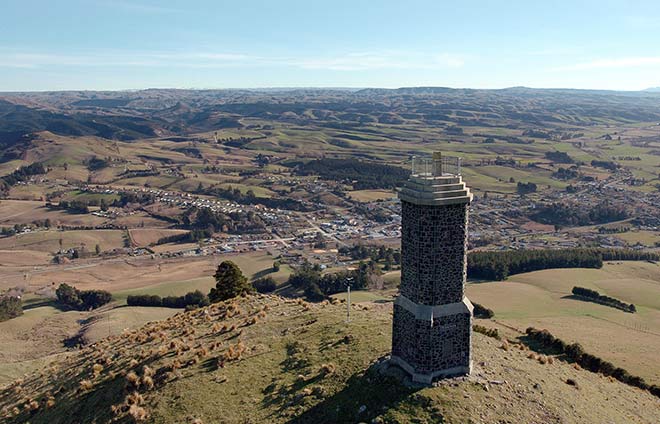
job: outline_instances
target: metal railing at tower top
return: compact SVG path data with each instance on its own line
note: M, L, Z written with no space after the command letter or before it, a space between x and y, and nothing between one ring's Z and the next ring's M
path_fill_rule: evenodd
M430 177L454 175L461 175L461 158L452 156L444 156L437 152L431 157L421 157L413 156L412 161L412 175L419 177Z

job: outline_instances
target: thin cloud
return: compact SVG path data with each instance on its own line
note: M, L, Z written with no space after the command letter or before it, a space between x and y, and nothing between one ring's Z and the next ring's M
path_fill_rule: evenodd
M358 71L381 69L432 69L459 68L465 65L465 60L460 56L446 53L436 54L385 52L356 52L337 55L304 58L294 57L274 57L225 52L96 52L84 52L73 54L31 53L18 52L14 50L0 50L0 67L23 68L33 69L57 66L80 67L159 67L199 68L252 67L270 66L289 67L309 70Z
M464 66L465 62L463 58L455 55L446 54L394 53L375 53L367 52L365 53L351 53L339 56L329 57L313 58L301 60L292 60L290 64L306 69L328 70L339 71L360 71L378 69L426 69L449 68L458 68Z
M133 12L153 14L155 13L162 14L177 14L186 12L186 10L162 6L156 4L152 4L134 1L124 0L109 0L105 1L99 1L97 4L107 7Z
M554 68L555 71L574 71L598 69L636 68L640 67L659 66L660 64L660 56L655 57L629 57L619 58L601 59Z

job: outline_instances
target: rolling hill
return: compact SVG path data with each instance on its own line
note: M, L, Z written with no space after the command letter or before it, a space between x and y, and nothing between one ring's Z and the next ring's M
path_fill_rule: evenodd
M347 422L398 423L522 422L527 423L606 422L657 423L660 401L648 393L573 366L559 357L536 355L517 340L501 341L475 332L473 339L474 370L471 376L441 381L434 387L411 387L400 383L398 369L386 367L382 361L390 347L391 307L387 303L353 304L350 323L345 323L345 304L314 304L272 296L250 296L173 316L99 341L80 350L55 356L41 371L19 379L2 390L0 404L5 422L70 423L144 422L163 423L237 423L260 422L324 423Z

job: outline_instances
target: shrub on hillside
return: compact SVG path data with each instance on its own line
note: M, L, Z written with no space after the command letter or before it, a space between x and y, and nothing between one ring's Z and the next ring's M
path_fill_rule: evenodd
M571 293L579 298L601 304L622 310L626 312L635 313L636 309L635 305L626 303L619 300L599 293L597 291L582 287L574 286Z
M494 311L479 304L474 302L472 302L472 303L474 307L473 313L475 318L480 318L489 319L494 317Z
M645 390L649 391L656 396L660 397L660 390L657 389L658 386L647 384L643 378L631 375L625 370L621 368L617 368L611 363L591 354L585 352L581 345L577 343L568 344L556 338L546 330L539 330L529 326L526 331L527 336L544 347L558 350L583 368L592 372L599 373L612 377L626 384ZM563 350L556 349L561 345L564 346Z
M21 298L14 296L4 296L0 298L0 322L8 320L19 316L23 314L22 303Z
M274 291L277 287L277 283L272 277L268 276L255 280L252 284L256 290L260 293L269 293Z
M112 296L109 292L101 290L86 290L82 291L63 282L56 290L57 301L62 305L75 310L86 310L95 309L108 303L112 300Z
M497 329L493 329L478 325L474 324L476 325L473 325L473 331L483 334L489 337L496 338L494 339L500 340L501 338Z

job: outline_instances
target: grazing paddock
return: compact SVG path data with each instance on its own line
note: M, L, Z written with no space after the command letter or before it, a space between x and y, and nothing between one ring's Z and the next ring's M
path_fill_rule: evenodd
M41 201L4 200L0 200L0 226L12 226L15 224L27 224L36 221L43 221L49 218L52 226L62 225L75 226L81 225L92 226L105 224L107 219L89 214L70 214L65 211L55 210L50 210L45 207L45 202Z
M538 271L511 276L506 282L469 283L466 288L467 294L471 300L494 310L496 321L524 330L530 326L548 330L557 337L569 342L579 341L586 350L654 383L660 382L660 369L657 365L657 353L660 349L660 265L647 262L630 261L606 263L602 269L559 269ZM582 301L571 296L573 286L582 286L636 305L639 311L633 315L604 305Z
M153 243L156 243L159 239L170 236L187 233L188 231L184 230L170 229L160 229L148 228L144 229L140 228L141 229L134 229L128 230L134 243L138 246L148 246Z
M360 202L372 202L378 200L385 200L395 198L396 194L392 191L388 190L357 190L348 192L349 197Z
M95 246L98 244L102 250L108 250L116 248L120 248L124 246L124 231L118 230L81 230L65 231L50 230L46 231L35 231L30 233L26 233L0 239L0 250L28 250L42 252L55 253L60 250L60 239L62 242L62 248L65 249L85 247L89 252L94 252Z
M51 263L53 258L48 252L43 252L28 250L0 250L0 274L2 271L2 267L13 267L30 266L43 265Z

